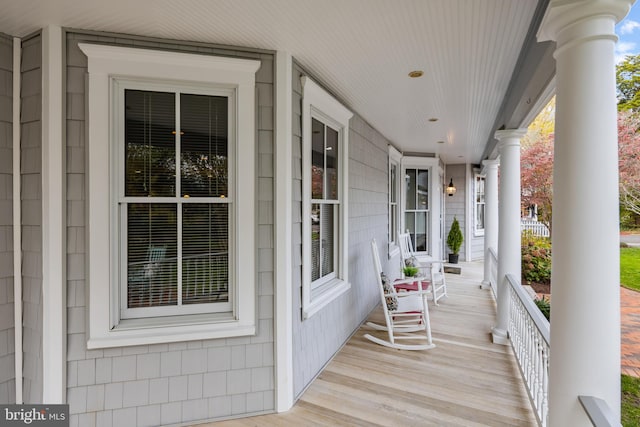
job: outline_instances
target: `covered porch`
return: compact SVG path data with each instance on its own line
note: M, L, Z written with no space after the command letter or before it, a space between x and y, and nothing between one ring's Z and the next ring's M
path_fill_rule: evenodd
M473 425L586 425L591 412L580 405L582 397L602 403L610 420L620 419L617 149L614 72L615 24L627 14L632 0L426 1L229 1L153 2L102 1L5 1L0 23L0 67L6 83L1 101L12 110L0 118L0 145L4 155L0 170L6 185L0 219L5 237L0 291L3 314L0 330L8 344L1 347L0 403L68 403L72 425L189 425L216 420L235 425L269 424L318 424ZM454 217L461 222L465 239L461 260L484 259L484 264L465 264L462 276L449 276L449 299L431 312L437 348L423 353L395 352L364 341L359 327L379 302L368 248L373 237L378 241L384 270L393 275L399 268L398 234L409 230L416 250L438 258L446 256L445 235ZM529 122L554 92L557 96L553 242L553 335L531 315L520 290L520 140ZM139 253L151 254L156 243L175 245L177 272L166 284L177 289L187 282L188 235L183 232L206 216L207 247L229 247L227 300L189 306L179 299L170 307L138 307L125 296L141 277L127 272L137 261L127 258L138 229L146 231ZM125 151L130 145L167 154L160 174L168 181L166 193L127 194L124 184L144 171L126 167ZM220 134L214 136L210 112L194 120L193 132L205 142L189 148L182 130L182 93L219 104ZM144 117L145 129L157 129L133 144L126 136L127 111L148 111L125 96L136 91L151 99L169 92L171 101L148 104L168 115ZM201 161L197 176L227 188L201 197L180 191L193 164L180 161L183 152ZM155 233L151 214L144 218L127 205L144 204L169 206ZM188 216L195 203L227 214ZM218 175L209 172L213 158L228 166ZM144 172L150 183L157 176L149 166ZM455 195L444 191L448 183L458 186ZM131 129L143 116L130 115Z
M430 303L430 315L436 348L425 352L403 351L381 347L364 338L363 334L373 332L365 325L361 326L304 392L291 410L285 413L247 418L206 425L241 426L253 426L346 425L359 426L382 425L387 426L410 425L468 426L536 426L536 420L511 347L492 345L490 329L496 320L496 304L491 290L479 288L482 280L482 262L464 262L462 266L462 275L447 274L448 297L435 307ZM367 319L382 323L382 308L378 306Z

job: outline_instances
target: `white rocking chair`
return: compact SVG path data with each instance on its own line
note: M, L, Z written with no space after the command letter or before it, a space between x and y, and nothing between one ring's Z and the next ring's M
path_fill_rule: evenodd
M374 238L371 243L375 273L381 298L382 306L384 313L386 325L382 325L368 321L366 325L378 331L388 331L388 341L366 333L364 337L375 343L392 348L404 350L426 350L436 347L432 340L428 309L426 298L426 293L419 284L416 284L417 291L396 292L395 287L384 281L376 242ZM419 341L426 340L426 344L399 344L397 340L408 340ZM413 278L394 281L393 285L413 282L420 279Z
M431 288L434 304L437 305L439 300L444 297L448 297L447 292L446 280L444 270L445 260L437 260L427 255L421 256L416 256L413 247L410 234L404 233L399 235L399 242L402 266L406 266L408 261L414 260L414 264L417 260L417 267L422 271L424 275L430 278Z

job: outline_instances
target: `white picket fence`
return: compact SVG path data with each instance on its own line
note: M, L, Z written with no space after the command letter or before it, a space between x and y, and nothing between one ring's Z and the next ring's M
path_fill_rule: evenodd
M544 237L550 237L549 230L546 225L538 221L529 219L521 219L521 231L527 230L532 232L535 236Z

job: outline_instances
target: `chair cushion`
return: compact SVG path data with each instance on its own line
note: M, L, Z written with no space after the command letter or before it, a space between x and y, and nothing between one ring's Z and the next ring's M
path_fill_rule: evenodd
M398 306L398 299L395 294L395 290L387 277L384 273L381 273L381 280L385 296L385 300L387 307L387 311L393 311L397 310Z

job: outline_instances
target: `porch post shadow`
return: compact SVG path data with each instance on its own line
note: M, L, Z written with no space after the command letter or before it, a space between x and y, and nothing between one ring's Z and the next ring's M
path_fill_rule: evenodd
M616 41L615 24L627 14L633 0L595 0L591 1L552 1L544 18L538 37L539 41L556 40L556 112L554 166L552 293L552 310L549 396L549 426L591 425L577 398L581 395L597 397L605 401L614 415L620 420L620 313L617 121L614 50Z

